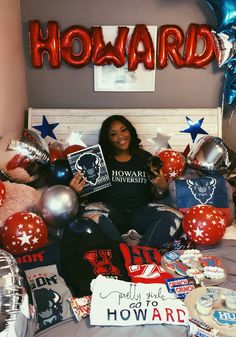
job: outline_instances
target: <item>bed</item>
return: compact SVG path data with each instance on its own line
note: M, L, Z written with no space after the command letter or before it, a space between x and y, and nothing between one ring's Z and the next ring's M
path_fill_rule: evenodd
M120 114L126 116L135 126L141 139L144 148L154 154L164 142L174 149L180 151L184 151L187 145L192 146L191 132L189 132L190 122L195 123L202 122L201 127L210 135L222 137L222 112L220 108L160 109L54 109L34 108L30 107L28 113L28 128L40 133L36 127L42 125L44 120L55 126L53 130L54 138L46 134L45 141L51 142L56 140L66 142L70 142L71 138L77 133L80 139L81 143L88 146L96 144L98 140L98 130L103 120L110 115L115 114ZM117 326L91 326L89 317L85 318L78 322L74 317L70 317L56 324L37 332L35 336L48 337L76 336L97 337L105 337L112 336L127 337L133 335L137 337L143 337L144 335L150 337L169 337L173 336L180 337L185 337L189 336L189 332L188 327L184 326L163 324L129 326L125 327ZM201 246L197 248L206 252L222 258L227 270L228 276L222 286L236 291L236 258L234 254L236 247L236 239L224 239L214 246ZM200 133L197 137L197 140L201 135Z

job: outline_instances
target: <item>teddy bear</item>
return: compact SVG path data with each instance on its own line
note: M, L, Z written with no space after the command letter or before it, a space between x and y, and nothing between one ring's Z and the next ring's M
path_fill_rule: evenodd
M41 192L33 187L23 184L7 181L1 181L1 190L4 190L4 197L2 197L2 201L0 207L0 227L2 227L5 221L12 215L17 212L26 211L30 211L32 212L36 210L40 198Z

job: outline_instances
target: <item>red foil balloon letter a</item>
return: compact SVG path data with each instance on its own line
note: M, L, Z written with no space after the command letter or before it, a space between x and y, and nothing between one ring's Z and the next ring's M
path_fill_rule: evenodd
M53 21L49 21L47 25L46 37L43 37L39 22L40 21L29 21L29 35L30 43L31 57L32 65L36 68L41 68L43 64L43 57L44 53L47 53L50 66L57 69L60 65L60 52L59 48L60 44L60 32L59 27L57 23Z
M136 25L132 34L129 45L128 58L128 70L133 71L137 69L139 63L143 63L145 68L151 70L155 69L154 68L154 48L152 39L147 27L143 24L140 24ZM142 43L143 47L142 51L138 50L139 44Z
M118 27L118 34L115 41L114 46L109 41L106 46L104 41L102 31L102 27L92 27L92 39L93 51L92 60L95 65L105 65L112 64L117 67L122 67L125 63L125 49L129 28L127 27Z

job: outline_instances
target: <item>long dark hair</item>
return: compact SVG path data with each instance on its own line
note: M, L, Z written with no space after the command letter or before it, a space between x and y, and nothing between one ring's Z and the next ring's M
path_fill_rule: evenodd
M115 154L115 150L112 145L109 139L109 130L111 126L111 125L114 121L118 121L125 125L131 135L130 152L131 156L133 154L141 154L142 150L142 146L140 145L141 141L138 137L136 129L134 127L129 120L125 117L121 115L112 115L103 121L100 131L99 136L99 143L103 151L104 157L107 159L111 159L114 155Z

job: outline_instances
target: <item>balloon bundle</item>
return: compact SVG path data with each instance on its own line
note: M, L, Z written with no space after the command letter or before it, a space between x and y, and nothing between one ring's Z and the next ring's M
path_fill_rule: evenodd
M217 24L218 26L216 31L212 31L213 36L215 43L215 52L218 65L220 68L225 67L225 73L224 97L230 106L236 102L236 4L235 0L207 0L207 2L214 11L216 16Z

